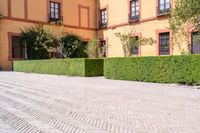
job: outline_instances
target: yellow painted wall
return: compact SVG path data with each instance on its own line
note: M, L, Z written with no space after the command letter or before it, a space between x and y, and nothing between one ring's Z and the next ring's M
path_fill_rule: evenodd
M141 33L141 37L152 38L157 41L157 36L156 31L159 30L168 30L169 26L168 22L168 18L167 16L157 17L157 7L156 0L141 0L140 3L140 22L134 23L129 23L128 21L129 5L128 0L119 0L115 1L109 0L99 0L98 5L99 9L103 9L104 8L108 5L109 6L108 13L108 22L107 29L102 29L98 31L98 36L103 39L108 41L108 56L111 57L123 57L124 55L122 47L121 42L115 35L115 33L121 32L122 33L127 33L131 31L137 32ZM145 45L141 46L141 56L154 56L158 55L158 42L152 45ZM172 54L176 55L181 53L180 47L179 49L178 46L174 45L171 42L171 49L173 48ZM183 47L182 45L181 49L187 49L187 43L183 41ZM174 6L174 0L171 0L171 5Z

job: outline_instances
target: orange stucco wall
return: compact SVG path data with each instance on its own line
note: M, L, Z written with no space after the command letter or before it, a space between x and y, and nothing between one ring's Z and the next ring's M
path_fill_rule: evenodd
M87 40L96 37L96 4L95 0L51 0L53 1L60 2L62 6L61 8L62 12L63 20L63 26L56 26L52 24L48 23L48 11L49 7L48 4L49 0L0 0L0 14L4 16L4 18L0 20L0 63L4 70L10 70L12 67L12 62L9 58L9 48L8 33L14 33L19 34L21 29L39 24L43 24L48 27L56 31L64 30L66 32L71 32L75 33L79 35L83 38Z

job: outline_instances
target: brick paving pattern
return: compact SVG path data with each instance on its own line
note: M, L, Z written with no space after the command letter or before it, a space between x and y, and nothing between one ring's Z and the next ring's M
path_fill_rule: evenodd
M101 77L95 78L70 77L50 75L29 74L10 72L0 72L0 133L200 133L200 90L194 87L190 87L174 85L155 84L125 81L108 80Z

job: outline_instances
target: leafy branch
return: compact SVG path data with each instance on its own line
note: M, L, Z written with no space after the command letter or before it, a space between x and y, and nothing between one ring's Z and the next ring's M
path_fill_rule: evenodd
M133 35L135 34L132 30L131 32L125 33L115 33L116 37L118 37L120 39L122 46L124 54L125 57L129 57L133 56L133 51L132 53L133 48L138 47L140 45L151 45L155 43L156 41L152 38L143 38L141 37L137 38Z

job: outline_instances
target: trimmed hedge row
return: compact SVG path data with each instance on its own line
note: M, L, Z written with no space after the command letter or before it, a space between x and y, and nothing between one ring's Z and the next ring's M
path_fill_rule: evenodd
M42 60L37 60L19 61L14 61L13 64L13 70L19 72L35 73L46 74L64 75L79 76L103 76L103 59L89 59L82 58L78 59L60 59Z
M104 64L104 75L106 78L113 79L126 80L141 81L148 82L169 83L174 83L195 84L200 84L200 55L185 55L181 56L171 56L149 57L127 58L109 58L105 59Z

